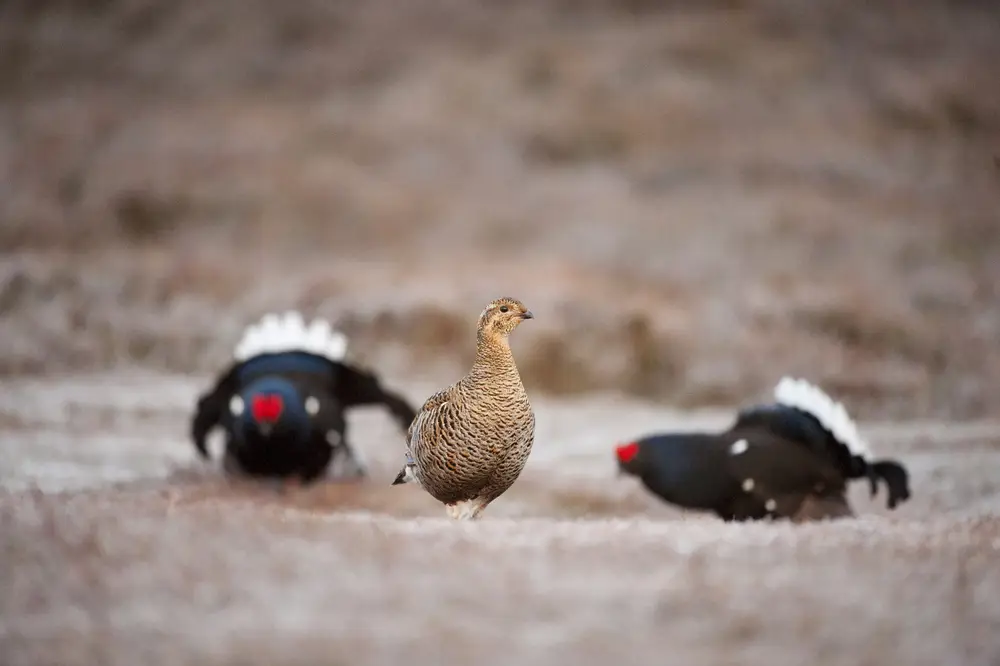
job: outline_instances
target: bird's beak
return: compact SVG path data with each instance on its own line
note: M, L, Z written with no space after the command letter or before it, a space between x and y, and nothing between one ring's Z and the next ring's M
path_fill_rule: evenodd
M533 319L534 317L533 313L530 311L526 311L520 315L521 319L525 320L529 319Z

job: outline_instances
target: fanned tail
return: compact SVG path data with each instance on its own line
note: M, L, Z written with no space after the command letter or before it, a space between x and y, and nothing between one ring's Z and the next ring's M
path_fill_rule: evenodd
M414 466L407 464L400 471L391 485L398 485L415 482L417 481L414 471Z
M867 443L861 436L856 425L842 404L834 400L821 389L803 379L795 379L786 376L781 379L773 391L778 403L798 409L812 415L839 443L847 448L851 454L865 462L872 461L872 454Z
M309 353L336 362L343 361L346 356L347 338L342 332L333 329L328 321L321 319L316 319L307 326L301 313L295 311L290 311L282 314L268 313L257 322L247 327L233 352L235 360L242 362L258 355L298 351Z
M406 462L391 485L399 485L409 483L413 483L418 481L415 470L416 466L415 462L411 456L407 453L406 458Z

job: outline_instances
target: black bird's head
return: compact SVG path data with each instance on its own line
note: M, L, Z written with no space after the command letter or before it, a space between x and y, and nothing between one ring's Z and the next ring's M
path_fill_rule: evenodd
M641 448L639 442L633 441L616 446L615 453L618 465L618 471L620 475L624 474L638 476L641 474L642 465Z

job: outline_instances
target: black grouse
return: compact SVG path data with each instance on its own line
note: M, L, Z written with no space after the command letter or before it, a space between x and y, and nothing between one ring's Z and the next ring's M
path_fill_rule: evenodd
M208 433L218 425L226 432L225 471L239 475L278 478L309 484L325 474L332 462L339 461L343 477L360 478L368 474L347 441L345 410L362 405L383 404L405 432L416 412L404 398L385 389L375 375L345 362L347 338L320 318L307 326L299 312L289 312L281 316L271 313L246 329L234 352L234 361L221 375L212 389L199 398L191 426L191 437L201 457L210 458L206 443Z
M854 479L868 478L873 497L882 483L888 488L887 506L892 509L910 497L908 472L897 460L876 460L843 406L809 382L785 377L775 386L775 402L742 408L733 424L724 432L656 434L616 447L616 456L620 472L638 477L646 488L667 502L686 509L713 512L726 521L736 521L785 518L800 521L854 516L846 496L847 484Z

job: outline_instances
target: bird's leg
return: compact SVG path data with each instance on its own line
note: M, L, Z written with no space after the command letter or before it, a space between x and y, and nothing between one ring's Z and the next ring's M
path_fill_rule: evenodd
M478 520L485 509L488 503L484 501L478 501L474 504L471 513L469 520Z
M476 498L475 500L468 500L445 505L449 517L455 520L477 520L488 503Z

